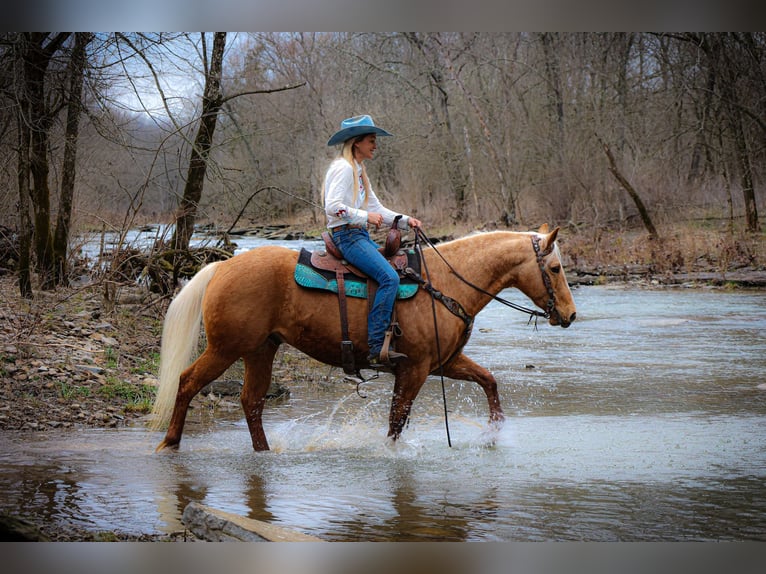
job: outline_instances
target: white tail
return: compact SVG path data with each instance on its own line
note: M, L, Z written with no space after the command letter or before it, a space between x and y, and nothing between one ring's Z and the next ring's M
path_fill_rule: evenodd
M202 299L208 284L215 273L218 261L204 267L182 289L169 306L164 322L161 344L159 386L152 412L151 429L156 430L166 427L170 419L178 390L180 375L188 365L198 342L202 313Z

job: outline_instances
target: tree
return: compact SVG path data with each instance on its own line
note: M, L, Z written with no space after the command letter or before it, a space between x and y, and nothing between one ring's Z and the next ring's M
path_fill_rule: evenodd
M731 171L738 174L744 202L747 231L756 232L760 230L755 193L752 141L756 141L748 134L753 130L758 131L761 143L766 135L766 124L761 116L766 95L763 67L766 63L765 46L751 33L710 33L698 34L688 33L679 38L698 47L706 56L708 66L706 90L719 98L725 125L732 143L735 168ZM756 147L763 148L759 142Z
M186 181L183 194L175 220L175 228L171 243L174 254L174 269L178 267L182 252L188 251L201 198L219 113L226 102L243 95L252 94L269 93L293 89L304 84L264 90L249 90L236 93L224 97L222 89L223 63L226 40L226 32L215 32L209 63L207 59L206 41L203 33L202 38L202 50L204 59L205 83L200 120L192 146Z
M226 38L226 32L215 32L210 62L205 61L205 83L201 116L192 148L184 191L175 222L176 226L172 240L173 249L177 252L188 250L189 244L193 231L197 210L202 194L207 166L219 112L223 103L221 84L223 69L223 60ZM206 59L205 38L203 33L203 54Z
M82 105L83 83L86 65L86 47L93 37L92 33L76 33L74 46L69 64L69 84L70 88L67 109L62 177L56 226L53 241L53 263L54 283L59 284L68 284L68 277L66 264L70 235L70 227L75 184L77 143Z
M432 87L432 96L435 102L429 109L437 129L437 133L443 141L440 150L440 155L448 171L450 184L452 188L455 202L455 220L462 220L465 216L466 190L469 181L465 158L470 159L465 146L459 142L463 139L453 127L449 102L450 95L447 80L455 80L450 77L451 63L447 56L441 56L444 50L438 33L406 33L405 36L410 44L418 50L426 60L429 70L428 76Z
M651 238L658 238L658 234L650 216L640 196L633 186L628 180L620 171L617 166L615 158L608 145L599 138L598 138L603 148L609 163L609 171L626 191L633 201L640 215L642 221Z
M49 164L48 157L49 133L54 120L61 107L61 100L47 97L46 88L46 73L53 57L69 37L70 33L60 33L51 37L48 33L34 32L21 34L18 39L18 63L21 69L18 88L19 92L17 112L19 116L18 127L26 134L20 134L20 139L24 144L18 153L28 153L28 157L19 157L20 194L25 188L30 189L32 208L34 212L34 243L41 288L50 290L55 284L53 249L53 236L51 231L50 210ZM32 183L31 189L27 187L30 176ZM25 218L23 214L20 220L23 225ZM27 295L25 286L21 293ZM22 229L21 234L28 232Z
M727 121L731 131L735 150L735 154L745 206L746 225L749 232L757 232L759 227L754 185L752 162L744 116L748 106L736 86L739 74L747 74L747 63L740 64L742 58L740 40L735 34L706 34L703 39L702 46L707 53L713 68L718 76L721 93L725 106Z

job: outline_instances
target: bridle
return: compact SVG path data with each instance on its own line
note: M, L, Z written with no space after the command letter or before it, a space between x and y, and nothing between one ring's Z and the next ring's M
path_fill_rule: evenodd
M541 251L540 246L540 237L534 234L531 239L539 268L541 272L543 283L547 291L549 297L546 307L545 318L550 318L551 314L555 311L555 293L553 289L549 274L546 272L544 258L550 254L554 248L554 244L544 251Z
M532 235L531 240L544 285L548 295L548 299L545 312L525 307L493 294L478 286L465 278L446 260L433 243L420 228L416 228L416 250L418 250L418 241L421 239L432 248L457 278L467 285L483 294L488 296L502 304L527 314L530 316L530 322L535 318L535 328L537 325L536 318L539 317L549 319L555 310L555 295L550 278L545 269L545 265L544 258L548 256L553 250L553 245L544 251L540 249L540 237L537 235Z

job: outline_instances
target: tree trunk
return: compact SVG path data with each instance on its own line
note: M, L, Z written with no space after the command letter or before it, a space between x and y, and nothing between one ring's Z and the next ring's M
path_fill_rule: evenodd
M555 159L563 169L564 151L564 106L561 83L561 77L557 47L554 44L554 39L552 33L546 32L539 35L544 53L547 84L548 103L551 117L556 127L556 135L551 138L551 148L555 150Z
M712 66L716 67L716 75L721 79L719 83L727 122L733 136L736 161L744 200L746 223L746 227L749 232L759 232L759 225L754 186L751 154L746 137L743 115L743 106L739 92L736 88L738 62L735 61L734 48L728 43L736 41L725 34L705 34L701 46L708 56Z
M438 126L441 139L439 149L443 165L447 168L449 181L452 188L455 205L454 220L462 221L465 215L467 176L459 139L453 132L452 121L450 111L449 94L447 87L444 67L440 62L440 49L435 47L439 45L438 33L432 34L406 33L405 37L425 58L430 68L429 75L433 91L435 103L432 108L434 112L435 119L434 123Z
M599 138L598 138L603 148L609 162L609 170L615 178L626 191L634 202L638 210L643 223L649 234L653 238L658 238L658 234L649 214L644 204L639 195L630 183L619 170L617 167L615 159L608 145Z
M226 36L226 32L215 32L211 60L206 76L201 118L192 149L184 192L176 219L176 226L172 241L174 251L177 253L188 250L193 231L198 207L202 194L207 165L218 115L223 102L221 86L223 58Z
M511 192L507 183L503 163L496 150L496 139L489 126L489 120L479 105L477 100L462 80L456 69L446 48L440 46L440 54L444 62L445 67L453 80L466 98L477 118L483 133L486 150L497 175L500 194L504 202L505 211L500 217L506 226L517 223L518 208L516 194Z
M82 106L82 96L86 57L85 50L93 35L89 33L75 33L75 43L70 62L70 91L67 114L63 165L58 214L53 243L53 262L54 280L57 285L68 284L68 277L66 265L76 169L76 157L79 122Z
M27 115L21 119L29 129L28 167L33 184L31 195L34 214L34 243L41 288L50 289L54 287L53 260L53 239L50 220L50 200L48 151L49 133L53 120L53 112L48 109L45 90L45 75L53 55L71 34L67 33L59 34L45 44L48 33L24 33L22 52L23 80L21 88L23 105L19 111L25 110Z
M28 55L25 62L26 91L29 99L29 120L30 132L29 163L32 179L31 197L34 214L34 240L37 270L40 276L40 288L47 289L52 288L52 237L50 229L50 192L48 179L49 169L47 152L48 146L48 134L51 122L45 111L44 78L49 59L41 43L30 43Z
M19 287L21 296L25 298L32 298L33 294L31 276L31 249L32 227L30 216L29 196L30 192L29 183L29 130L23 119L27 114L23 107L25 102L19 102L22 108L17 116L18 122L19 145L18 156L18 180L19 194L18 217L19 247L19 262L18 266L19 274Z

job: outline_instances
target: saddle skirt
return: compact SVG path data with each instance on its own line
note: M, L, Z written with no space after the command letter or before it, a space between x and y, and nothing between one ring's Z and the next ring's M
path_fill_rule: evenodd
M337 272L343 273L345 292L348 297L363 298L368 298L368 282L372 279L343 259L339 259L327 251L323 250L310 251L302 247L294 274L295 282L302 287L338 293ZM388 262L400 273L400 283L397 293L397 299L408 299L417 293L419 284L403 274L405 268L409 267L420 273L420 262L414 250L404 250L400 249L392 256L387 258Z

